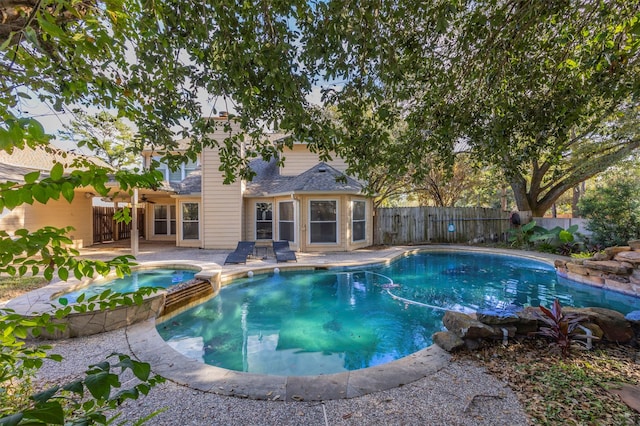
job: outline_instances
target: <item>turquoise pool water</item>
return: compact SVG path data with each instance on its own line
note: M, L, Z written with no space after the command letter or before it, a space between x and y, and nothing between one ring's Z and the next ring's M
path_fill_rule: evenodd
M525 306L550 305L557 296L563 305L608 307L626 313L640 308L640 300L620 294L569 282L558 282L553 267L526 259L504 256L447 252L419 254L403 258L386 267L367 270L285 272L242 279L222 289L218 296L157 326L159 333L172 346L184 354L212 365L233 370L275 375L308 375L336 373L370 367L401 358L430 345L432 333L442 329L443 310L473 311L485 309L517 309Z
M84 293L88 297L101 293L108 288L114 292L125 293L132 292L144 287L153 287L166 288L194 278L195 272L190 270L173 269L153 269L132 271L131 275L105 282L92 284L86 287L59 296L66 298L70 304L75 302L80 295Z

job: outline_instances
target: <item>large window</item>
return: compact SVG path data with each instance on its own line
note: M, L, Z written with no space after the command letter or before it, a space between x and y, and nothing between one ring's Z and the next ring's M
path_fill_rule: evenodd
M361 241L366 239L366 201L353 201L352 206L352 242Z
M162 205L156 204L153 209L154 217L154 235L176 235L176 209L175 205Z
M199 203L194 203L186 202L181 204L182 208L182 240L199 239Z
M337 243L337 201L328 201L312 200L310 203L310 243Z
M175 170L170 170L167 164L162 163L158 166L158 170L163 173L163 179L170 182L180 182L183 180L197 168L197 163L187 159L187 162L183 163ZM160 156L154 156L153 160L160 162L161 158Z
M256 240L269 240L273 239L273 203L259 202L261 203L256 203Z
M279 202L279 216L278 229L279 227L278 235L280 240L285 241L295 241L294 222L294 204L291 200L286 202Z

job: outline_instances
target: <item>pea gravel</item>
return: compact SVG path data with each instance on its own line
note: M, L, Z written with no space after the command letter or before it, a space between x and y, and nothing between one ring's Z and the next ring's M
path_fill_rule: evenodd
M469 361L451 363L433 375L404 386L355 398L317 402L287 402L250 400L197 391L168 381L152 389L148 395L134 401L127 401L121 408L117 423L125 422L129 424L157 410L165 410L148 421L149 425L409 425L529 425L528 420L516 396L506 385L487 373L485 369ZM38 373L38 385L42 388L54 384L66 383L80 376L88 365L99 362L114 351L131 355L125 335L125 329L87 337L47 342L53 346L52 352L64 356L62 363L47 361ZM131 385L129 377L123 377L123 386Z

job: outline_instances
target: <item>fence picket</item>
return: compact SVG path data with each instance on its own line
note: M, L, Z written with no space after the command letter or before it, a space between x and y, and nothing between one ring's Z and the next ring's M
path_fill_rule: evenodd
M480 208L407 207L377 208L376 213L377 224L374 235L374 244L385 245L397 245L431 243L465 243L472 242L505 240L510 226L509 218L510 212L506 212L499 209Z

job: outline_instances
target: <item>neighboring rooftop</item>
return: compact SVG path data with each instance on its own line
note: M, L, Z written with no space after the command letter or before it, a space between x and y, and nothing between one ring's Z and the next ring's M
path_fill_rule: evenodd
M39 146L35 148L14 149L10 154L4 150L0 150L0 180L9 180L14 181L23 179L24 174L35 171L49 172L55 163L61 163L67 171L81 168L81 164L74 164L80 161L87 161L101 167L110 167L107 163L96 157L91 157L51 147L46 147Z

